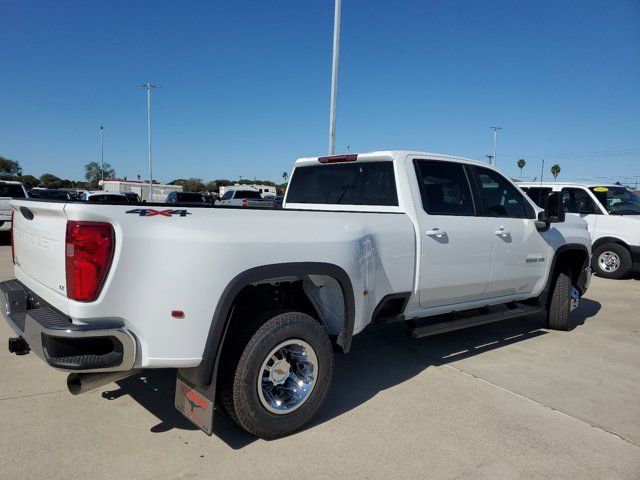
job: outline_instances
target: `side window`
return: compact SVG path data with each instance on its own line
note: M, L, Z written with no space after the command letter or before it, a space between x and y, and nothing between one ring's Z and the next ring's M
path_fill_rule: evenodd
M520 192L507 180L495 171L479 167L475 167L479 190L482 203L483 215L492 217L527 218L527 211L525 205L525 200Z
M231 199L233 195L233 191L227 191L223 196L221 199L222 200L227 200Z
M451 162L424 160L415 160L415 167L424 209L429 215L465 215L470 216L475 215L475 211L469 183L463 165Z
M562 197L565 211L569 213L586 214L596 214L600 212L593 200L585 190L578 188L562 188Z
M547 187L529 187L531 188L526 187L526 190L522 188L526 193L538 206L542 208L546 208L546 203L548 196L548 194L552 192L552 189Z

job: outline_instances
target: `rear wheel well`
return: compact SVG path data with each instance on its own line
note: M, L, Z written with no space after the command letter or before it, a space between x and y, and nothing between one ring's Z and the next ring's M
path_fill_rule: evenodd
M238 333L242 331L245 324L271 311L295 311L306 313L324 326L334 346L340 350L338 335L346 328L345 316L346 312L345 300L339 283L333 277L322 275L310 275L302 277L291 277L275 279L269 279L244 286L234 298L229 312L227 332L224 336L220 358L224 358L229 349L234 349Z

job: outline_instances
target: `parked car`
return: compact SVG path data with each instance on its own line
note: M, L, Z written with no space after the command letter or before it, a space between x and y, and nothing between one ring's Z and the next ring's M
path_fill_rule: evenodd
M326 399L334 369L333 350L348 353L353 337L372 323L404 322L416 338L546 311L547 327L566 331L573 327L572 311L589 286L590 237L583 219L564 215L559 193L552 193L543 211L496 169L475 161L428 153L390 151L297 160L282 209L185 208L143 208L82 202L44 202L33 199L13 200L15 280L0 283L0 308L18 336L10 340L10 350L19 354L31 350L53 367L69 371L68 386L72 393L81 393L149 368L177 368L175 407L210 435L215 399L242 428L263 438L276 438L296 431L310 420Z
M0 231L9 231L12 223L11 210L9 203L12 198L27 198L28 196L26 190L21 182L13 181L0 181Z
M199 193L195 192L186 192L174 191L170 192L166 199L165 203L174 204L185 206L203 206L209 204L206 200L205 196Z
M252 189L228 187L223 196L215 202L215 205L225 206L248 207L253 207L274 208L274 199L264 199L258 190Z
M565 183L549 182L551 183L524 183L518 185L540 206L544 206L544 201L550 192L560 192L566 212L578 215L587 221L592 239L592 248L593 252L592 267L596 274L605 278L623 278L633 271L640 271L640 195L620 185Z
M115 192L97 191L84 191L79 197L79 201L84 201L92 203L118 203L122 204L129 203L128 198L122 193Z

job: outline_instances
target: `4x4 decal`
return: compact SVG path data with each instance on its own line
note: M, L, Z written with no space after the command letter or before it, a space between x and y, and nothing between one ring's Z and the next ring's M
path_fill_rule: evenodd
M175 215L182 217L192 214L185 209L177 209L179 210L171 209L160 210L150 209L134 209L126 212L128 214L137 214L142 217L160 216L171 217Z

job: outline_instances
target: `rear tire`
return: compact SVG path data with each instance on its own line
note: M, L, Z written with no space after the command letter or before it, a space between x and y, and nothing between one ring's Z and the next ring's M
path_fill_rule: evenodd
M558 270L552 286L550 300L547 317L548 328L556 330L567 331L571 329L571 302L570 293L572 287L570 273L568 269L566 270Z
M597 275L604 278L619 279L627 276L630 272L632 268L632 259L629 250L623 245L613 243L609 243L599 247L593 254L592 259L592 268Z
M289 312L275 311L249 322L232 337L229 352L223 360L220 375L220 401L227 412L236 423L248 432L261 438L272 439L288 435L298 430L311 420L326 398L333 374L333 354L329 337L321 324L309 315L299 312Z

